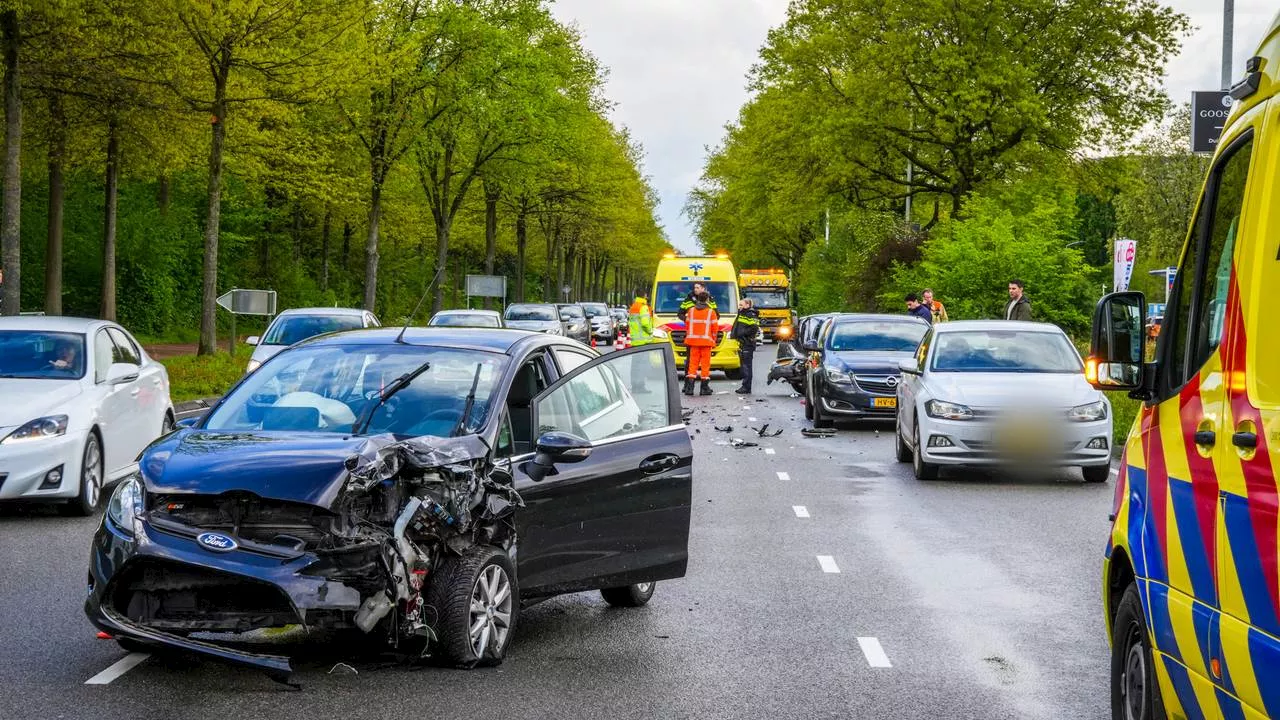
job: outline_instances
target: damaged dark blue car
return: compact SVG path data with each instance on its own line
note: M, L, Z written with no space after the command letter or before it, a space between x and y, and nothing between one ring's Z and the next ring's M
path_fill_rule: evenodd
M254 641L276 629L357 631L396 648L410 647L451 664L468 667L502 662L523 605L560 594L598 589L609 604L635 607L649 602L656 581L682 577L686 571L692 472L692 445L681 421L672 351L665 343L599 356L592 349L562 338L517 330L367 329L312 339L281 353L245 378L197 424L167 435L143 451L136 473L118 485L91 548L86 613L93 623L127 647L160 646L199 652L288 676L289 656L259 652Z

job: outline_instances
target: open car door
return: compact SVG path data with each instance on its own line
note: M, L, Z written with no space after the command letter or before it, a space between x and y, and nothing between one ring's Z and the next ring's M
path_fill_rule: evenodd
M518 536L517 564L522 596L528 598L683 577L686 571L690 517L692 446L681 418L674 357L669 344L660 343L607 354L571 371L532 400L537 453L533 459L514 463L514 481L527 506L516 515ZM567 453L555 453L566 439L575 447Z

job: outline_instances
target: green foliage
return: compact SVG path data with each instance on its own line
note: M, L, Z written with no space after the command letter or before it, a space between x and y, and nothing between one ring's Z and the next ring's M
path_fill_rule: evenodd
M180 356L161 361L168 371L171 387L171 398L174 403L222 395L243 376L248 360L248 354L237 355L234 359L229 353L219 352L211 355L197 356Z
M1014 278L1023 280L1037 320L1055 323L1072 335L1085 335L1091 321L1091 309L1100 289L1091 270L1083 262L1078 249L1064 247L1076 233L1074 194L1069 190L1022 185L997 196L975 196L966 204L966 219L946 222L923 245L921 262L913 266L897 264L881 297L883 309L900 310L904 295L930 286L947 306L950 319L1000 318L1008 301L1007 283Z

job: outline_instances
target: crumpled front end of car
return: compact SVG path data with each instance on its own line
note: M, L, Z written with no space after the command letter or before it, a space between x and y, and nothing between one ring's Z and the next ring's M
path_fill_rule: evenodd
M399 442L387 436L363 440L343 462L336 462L330 487L300 493L265 476L255 489L204 483L220 492L203 494L200 482L180 489L136 475L118 488L92 544L86 612L93 623L112 635L206 653L287 675L290 669L288 658L243 650L257 633L293 626L311 630L356 628L396 645L417 638L428 648L438 614L425 603L433 572L447 556L457 556L476 545L496 546L514 555L514 511L523 504L508 475L492 466L488 447L476 436L457 438L425 437ZM140 474L151 465L143 458Z

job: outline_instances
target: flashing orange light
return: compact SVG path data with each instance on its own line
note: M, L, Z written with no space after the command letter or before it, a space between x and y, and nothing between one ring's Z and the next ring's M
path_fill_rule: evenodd
M1090 383L1096 383L1098 378L1098 361L1095 357L1090 357L1086 360L1085 369L1085 373L1086 381Z
M667 252L663 254L663 258L666 259L673 259L676 257L675 253L671 252Z
M728 253L722 252L718 252L715 257L719 259L729 259L729 257Z

